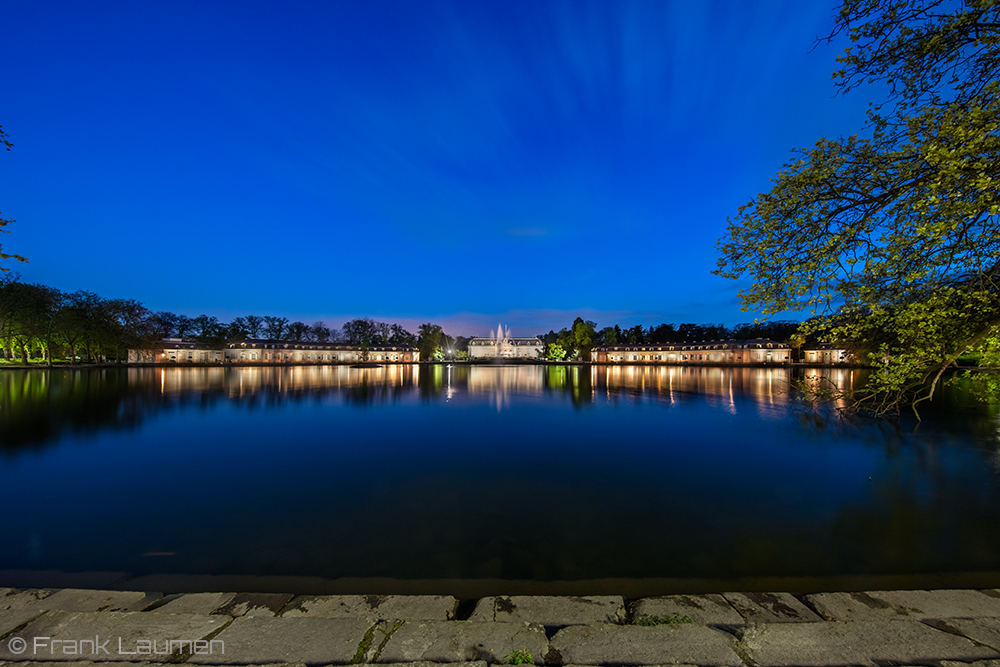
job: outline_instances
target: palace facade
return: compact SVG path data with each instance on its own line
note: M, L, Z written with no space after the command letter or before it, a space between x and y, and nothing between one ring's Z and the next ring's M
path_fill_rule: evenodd
M176 338L169 338L158 342L151 349L139 350L129 350L129 363L257 363L270 364L308 363L327 364L369 362L394 363L410 363L419 361L419 350L403 346L373 346L366 348L340 343L251 339L230 343L222 347L209 346Z
M791 361L791 350L788 346L769 339L754 339L750 340L733 340L705 341L697 343L642 345L631 344L593 348L590 361L597 363L681 363L704 364L759 364L786 363Z
M501 324L495 335L487 337L474 337L470 339L468 346L469 355L470 359L496 358L525 359L537 359L542 357L544 345L538 337L511 337L509 327L505 331Z

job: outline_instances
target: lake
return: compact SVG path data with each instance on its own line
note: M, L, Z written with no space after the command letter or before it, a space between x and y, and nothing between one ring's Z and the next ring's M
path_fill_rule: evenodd
M951 388L915 421L904 415L898 422L844 421L832 410L813 411L795 401L789 389L792 378L822 375L841 386L864 382L862 370L832 369L577 366L401 365L369 369L341 367L150 368L0 371L0 502L4 508L0 546L0 585L99 585L153 590L246 589L310 592L580 593L617 592L633 596L692 590L898 586L997 586L1000 577L1000 420L997 409L966 406L961 387Z

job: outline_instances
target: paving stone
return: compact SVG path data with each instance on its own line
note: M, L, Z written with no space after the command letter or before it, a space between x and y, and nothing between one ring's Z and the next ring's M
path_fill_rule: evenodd
M24 661L12 662L0 661L0 667L52 667L52 663L44 661ZM59 667L100 667L108 663L105 661L87 661L59 661ZM160 667L164 663L132 662L129 667Z
M52 663L43 661L24 661L12 662L0 661L0 667L52 667ZM106 661L88 661L60 661L59 667L100 667L106 664ZM158 667L163 663L133 662L130 667Z
M0 661L0 667L52 667L52 662L32 661L26 661L10 662ZM58 667L100 667L110 664L105 661L60 661ZM176 663L140 662L131 662L129 667L176 667ZM255 665L254 667L305 667L303 663L270 663L272 664ZM115 667L120 667L116 663Z
M210 655L192 655L187 662L198 664L236 664L240 665L291 662L313 665L324 665L350 662L355 656L364 638L373 625L370 621L361 619L325 618L272 618L256 616L238 617L215 638L224 642L225 654L217 652Z
M708 594L704 595L675 595L645 598L635 601L632 606L632 619L644 617L657 617L688 616L694 623L705 624L742 624L746 621L721 594Z
M686 624L666 625L650 627L606 625L572 626L558 631L551 640L550 662L560 661L565 664L592 665L614 664L621 665L689 664L740 667L744 664L731 645L732 637L720 631L702 625Z
M52 667L52 662L32 661L28 661L10 662L0 661L0 667ZM60 661L58 667L101 667L110 663L104 661ZM130 662L129 667L176 667L176 663L146 662ZM254 665L254 667L305 667L304 663L271 663L267 664ZM114 667L120 667L117 663Z
M235 617L247 616L252 617L273 617L293 598L293 594L249 593L239 593L213 613L228 615Z
M806 596L806 600L827 620L849 621L856 620L924 619L961 618L991 616L1000 616L1000 598L993 597L975 590L919 590L915 591L882 591L821 593Z
M38 602L52 594L51 590L37 589L25 590L21 591L7 588L0 588L0 637L8 633L17 627L42 614L44 610L38 608Z
M752 592L748 593L724 593L722 594L748 623L816 622L823 620L791 594L783 592Z
M449 663L476 660L497 663L515 650L525 650L531 654L536 664L545 664L548 641L541 625L529 623L486 623L467 621L449 621L442 622L405 623L392 634L376 661L382 663L425 661Z
M981 644L986 645L1000 652L1000 618L993 617L991 618L957 619L938 620L936 624L938 628L953 633L959 634Z
M210 648L193 643L221 629L230 620L217 616L171 614L151 614L139 612L76 612L50 611L32 622L9 638L0 643L0 659L36 659L48 661L75 661L81 658L94 658L99 662L143 660L144 655L159 661L169 659L171 655ZM14 637L21 639L21 651L12 641Z
M475 661L444 663L446 664L428 661L422 661L402 663L381 663L383 667L487 667L488 663L484 660L477 660Z
M11 609L34 605L39 601L52 595L55 591L47 589L26 589L0 588L0 609Z
M740 637L742 647L753 663L761 666L792 665L803 667L821 667L845 665L862 665L870 667L888 664L902 665L933 664L940 660L968 661L999 658L1000 653L991 649L977 646L966 638L943 632L918 621L889 620L883 621L759 624L745 626Z
M332 595L330 596L301 596L296 598L279 613L283 617L299 617L303 616L316 617L386 619L399 619L408 621L453 620L459 601L452 596L428 595Z
M219 609L227 605L236 597L236 593L196 593L194 594L182 594L150 610L149 613L169 613L206 614L214 613Z
M162 595L131 591L111 591L67 588L55 592L41 600L37 604L37 608L44 610L74 612L135 611L141 611L159 599Z
M551 626L560 626L602 623L622 623L626 617L623 598L619 596L586 596L582 597L560 596L490 596L479 600L469 620L473 621L528 622Z

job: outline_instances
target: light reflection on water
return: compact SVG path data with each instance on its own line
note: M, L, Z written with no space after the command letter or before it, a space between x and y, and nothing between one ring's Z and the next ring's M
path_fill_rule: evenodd
M0 503L9 508L0 549L0 569L115 570L121 572L342 578L560 580L814 576L1000 571L1000 423L995 409L976 412L955 406L961 389L949 390L920 424L843 421L831 410L812 412L795 401L792 381L863 383L863 370L841 369L579 366L400 365L366 369L331 366L32 371L0 373Z

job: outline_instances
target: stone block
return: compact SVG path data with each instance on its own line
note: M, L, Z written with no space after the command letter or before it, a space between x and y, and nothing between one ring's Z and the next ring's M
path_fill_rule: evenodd
M140 611L151 605L162 596L158 594L148 594L143 592L129 591L112 591L67 588L56 591L38 602L37 608L44 610L72 612L136 611Z
M454 619L459 600L451 596L433 595L331 595L329 596L300 596L291 601L279 614L283 617L300 617L361 618L385 620L392 619L411 621L444 621Z
M45 661L26 661L10 662L0 661L0 667L52 667L52 663ZM96 661L84 660L82 661L59 661L59 667L100 667L107 663L104 661ZM161 663L140 662L132 662L130 667L151 667L153 666L160 667Z
M959 634L980 644L988 646L1000 652L1000 618L990 616L990 618L956 619L939 620L936 624L939 629L955 634Z
M783 592L751 592L749 593L723 593L724 597L739 613L748 623L816 622L822 619L791 594Z
M0 588L0 636L7 634L19 626L42 614L44 610L38 607L38 602L51 595L53 591L41 589L19 590L5 588Z
M251 593L238 593L233 598L217 609L212 613L236 617L274 617L293 598L293 594Z
M643 617L688 617L695 623L707 625L740 624L746 623L744 619L721 594L706 594L704 595L675 595L655 597L641 599L632 604L632 619L639 619Z
M541 625L526 623L486 623L467 621L449 621L442 622L405 623L393 632L384 647L374 661L381 663L407 663L415 661L426 661L444 663L484 660L489 663L498 663L515 650L524 650L531 654L536 664L545 664L548 641Z
M26 589L22 590L9 588L0 588L0 610L20 608L36 605L39 601L51 596L54 591L46 589Z
M351 662L358 653L367 634L373 627L372 623L363 619L305 618L272 618L257 616L238 617L214 638L224 643L225 654L192 655L187 662L197 664L231 664L244 665L270 663L303 663L309 665L324 665Z
M652 627L606 625L572 626L561 630L552 637L550 660L565 664L588 665L652 665L687 664L742 667L743 663L732 647L732 636L704 625L686 624L664 625Z
M828 667L851 665L872 667L889 664L902 665L935 664L940 660L968 661L999 658L1000 653L991 649L978 646L968 639L937 630L921 622L913 621L877 621L761 624L745 626L740 634L741 646L754 664L762 666L779 665L796 665L800 667Z
M490 596L479 600L469 620L473 621L526 622L549 626L561 626L603 623L619 624L626 618L623 597L616 596Z
M826 619L841 621L883 620L899 619L922 620L992 616L1000 616L1000 599L974 590L917 590L913 591L881 591L820 593L806 596L806 600Z
M229 620L224 617L174 614L151 614L139 612L76 612L50 611L34 620L11 637L0 643L0 660L78 661L82 659L91 659L97 662L126 661L142 661L165 662L175 659L181 655L210 648L196 643L222 628ZM15 637L21 640L19 644L12 641Z
M194 594L184 594L177 596L149 610L149 613L164 613L211 614L231 602L236 595L235 593L198 593Z

